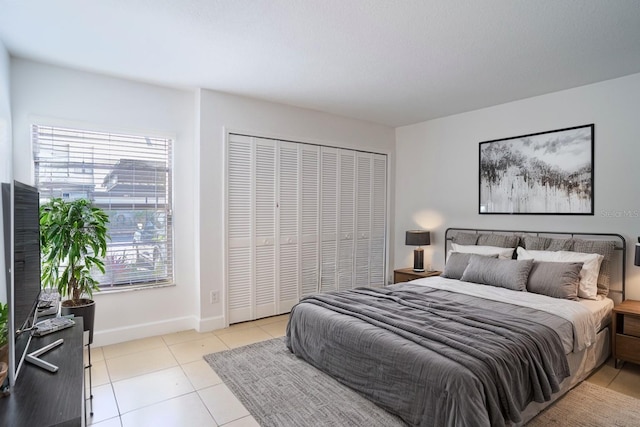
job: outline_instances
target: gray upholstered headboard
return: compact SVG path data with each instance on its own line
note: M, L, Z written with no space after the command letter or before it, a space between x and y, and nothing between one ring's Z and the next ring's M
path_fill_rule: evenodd
M472 235L477 235L479 239L483 239L490 243L483 243L490 245L491 242L508 241L511 243L514 241L522 246L523 237L530 236L554 239L577 239L589 241L611 241L615 242L614 250L612 256L610 266L609 297L613 299L616 304L625 299L626 253L626 242L623 236L613 233L558 232L515 230L476 229L468 228L448 228L445 232L445 243L444 248L446 261L446 255L451 247L451 244L457 236L468 239ZM493 244L493 246L504 246L499 244ZM484 244L475 242L469 244Z

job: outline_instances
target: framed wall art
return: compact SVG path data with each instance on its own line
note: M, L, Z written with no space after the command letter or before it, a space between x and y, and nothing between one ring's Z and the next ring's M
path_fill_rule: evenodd
M479 142L479 214L538 214L561 215L594 215L594 124L580 126L495 140Z

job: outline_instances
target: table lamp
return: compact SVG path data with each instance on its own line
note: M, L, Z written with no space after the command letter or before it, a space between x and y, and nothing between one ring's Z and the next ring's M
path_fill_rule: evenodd
M425 230L411 230L406 232L406 237L405 244L411 246L419 246L414 251L414 265L413 270L417 272L424 272L424 251L420 246L430 245L430 232Z

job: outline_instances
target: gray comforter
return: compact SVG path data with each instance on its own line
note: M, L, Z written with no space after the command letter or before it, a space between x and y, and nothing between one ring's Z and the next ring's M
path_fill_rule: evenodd
M410 284L400 284L381 289L361 289L316 295L306 298L293 308L287 328L286 343L292 352L359 392L412 425L433 426L479 426L483 425L502 426L521 421L520 413L530 401L542 402L550 399L552 393L559 390L559 383L570 374L562 343L554 329L567 329L567 320L534 310Z

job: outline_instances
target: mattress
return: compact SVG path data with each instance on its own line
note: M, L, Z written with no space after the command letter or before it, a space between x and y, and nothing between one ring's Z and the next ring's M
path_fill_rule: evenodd
M611 321L611 314L615 303L609 298L604 297L597 300L580 299L578 302L589 310L592 314L594 324L597 330L601 330L609 325Z
M503 288L461 281L437 276L414 280L409 283L487 299L530 308L543 311L560 316L573 323L575 336L572 349L567 348L567 354L571 351L580 351L594 343L597 332L608 325L614 304L610 298L603 298L596 300L581 299L577 301L560 299L528 292L515 291ZM565 345L569 343L565 340Z

